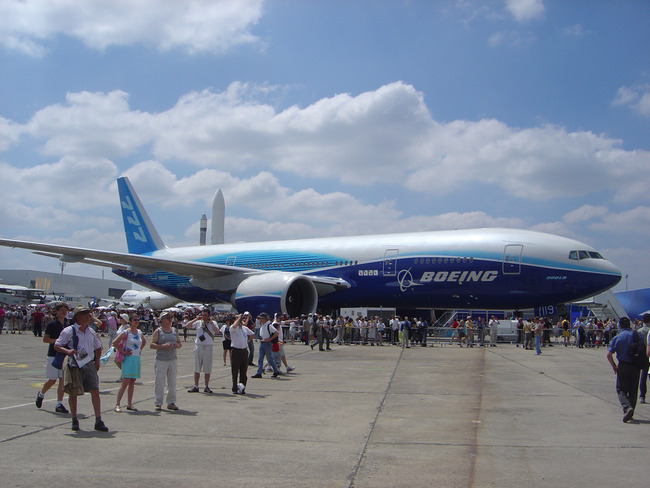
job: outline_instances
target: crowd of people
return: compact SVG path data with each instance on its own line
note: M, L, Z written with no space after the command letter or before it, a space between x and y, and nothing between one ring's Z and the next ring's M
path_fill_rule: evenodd
M155 362L154 407L158 412L165 405L168 410L178 410L176 393L177 351L187 340L189 330L194 331L194 384L187 392L196 393L201 391L199 383L203 372L203 393L213 393L209 383L213 365L213 345L221 339L224 367L230 361L233 395L246 395L249 365L258 368L252 378L262 378L263 373L271 373L274 378L295 370L288 364L283 345L300 341L320 351L331 350L330 344L349 345L396 345L406 349L416 345L427 346L429 323L424 319L394 316L385 322L381 317L334 317L314 313L296 318L276 315L272 318L263 312L254 318L247 312L240 314L214 313L207 307L184 309L170 309L157 313L144 308L124 310L95 310L82 306L72 309L64 302L56 302L46 306L0 308L0 332L20 334L30 330L47 344L46 381L37 394L35 405L40 408L48 390L57 384L56 413L72 415L72 430L80 430L77 414L77 397L89 391L95 415L95 430L108 431L101 417L98 370L112 358L121 369L114 412L137 411L133 401L135 384L141 373L141 352L147 346L156 351ZM640 403L644 403L647 391L648 361L645 355L645 366L630 367L633 344L640 341L644 353L650 353L650 314L645 314L642 321L624 318L619 321L577 318L572 325L565 317L555 322L540 317L516 319L517 345L541 355L541 348L554 342L569 347L607 347L609 360L617 376L617 390L624 412L624 422L632 419L640 388ZM500 321L494 315L487 321L469 316L452 321L450 343L468 347L496 346ZM70 412L63 404L64 393L68 393ZM255 342L258 342L258 356L255 364ZM127 396L126 407L121 406L125 392ZM101 342L107 337L106 348Z

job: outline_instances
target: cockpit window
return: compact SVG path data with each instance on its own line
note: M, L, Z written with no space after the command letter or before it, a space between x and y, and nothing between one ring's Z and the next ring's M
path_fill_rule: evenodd
M576 250L572 250L569 254L569 259L575 260L590 259L588 258L595 259L604 259L602 255L596 251Z

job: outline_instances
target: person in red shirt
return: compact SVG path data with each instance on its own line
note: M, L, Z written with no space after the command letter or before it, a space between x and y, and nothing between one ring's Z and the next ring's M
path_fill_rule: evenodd
M32 314L33 326L33 332L35 337L42 337L42 324L44 315L40 308L36 308Z

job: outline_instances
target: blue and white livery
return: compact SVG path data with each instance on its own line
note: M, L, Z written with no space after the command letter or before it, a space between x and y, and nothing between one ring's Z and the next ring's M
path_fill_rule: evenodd
M575 240L543 233L521 230L496 228L342 237L166 248L127 178L119 178L118 186L129 253L112 252L2 239L0 245L27 249L68 262L78 262L111 267L116 274L151 289L191 302L207 303L226 302L241 311L283 313L295 316L321 309L328 310L360 306L408 308L472 309L525 309L568 302L595 295L616 285L621 279L621 271L591 247Z

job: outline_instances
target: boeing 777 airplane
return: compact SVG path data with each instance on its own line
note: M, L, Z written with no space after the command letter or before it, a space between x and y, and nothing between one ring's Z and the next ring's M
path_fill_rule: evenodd
M588 245L571 239L532 231L495 228L341 237L167 248L162 241L128 179L124 177L117 180L129 253L114 252L4 239L0 239L0 245L26 249L67 262L80 262L113 268L113 273L146 287L191 302L208 303L229 302L239 311L284 313L294 316L315 311L364 306L411 308L517 310L564 303L592 296L616 285L621 279L621 271Z
M155 291L127 290L122 295L119 301L125 305L138 306L145 306L157 310L162 310L176 305L181 301L174 297Z

